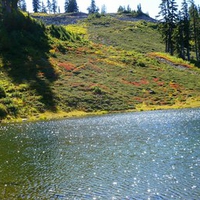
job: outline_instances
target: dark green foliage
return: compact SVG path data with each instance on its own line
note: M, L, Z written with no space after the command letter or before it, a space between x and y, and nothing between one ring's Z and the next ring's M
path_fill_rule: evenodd
M50 14L52 11L52 5L50 1L51 0L47 0L47 10Z
M1 10L5 13L10 13L17 10L18 6L18 4L19 0L0 0L0 10L3 9Z
M197 61L199 61L200 59L200 11L196 5L195 6L194 0L191 0L191 4L189 8L190 19L191 35L191 40L193 41L194 45L192 45L193 50L195 53Z
M125 11L125 7L123 7L120 5L117 11L119 13L121 13Z
M34 20L28 16L23 15L21 12L17 11L16 12L8 13L4 14L3 19L4 19L0 24L1 27L0 32L0 47L1 69L5 75L12 80L14 84L22 84L27 83L30 85L29 90L33 90L35 95L36 94L40 96L40 101L43 102L45 109L55 110L54 95L50 86L51 83L56 80L57 76L54 69L51 64L48 60L48 55L50 48L50 40L47 36L48 32L44 25L38 21ZM11 100L8 104L5 97L1 101L6 107L6 109L9 115L16 116L21 112L21 108L17 104ZM21 93L14 90L10 92L6 90L6 92L12 94L13 98L22 98ZM6 96L3 93L3 97ZM25 98L23 101L26 102Z
M0 98L2 98L6 97L6 93L4 87L0 85Z
M33 11L36 13L39 12L41 7L40 2L39 0L32 0Z
M60 39L64 41L74 41L75 39L74 35L66 30L63 26L60 26L52 25L49 27L49 31L52 37L54 37L58 39Z
M47 10L45 5L43 1L42 0L41 9L42 14L43 13L47 13Z
M26 1L24 0L19 0L18 5L21 10L25 12L26 12L27 6L26 5Z
M56 13L57 9L57 1L56 0L52 0L52 4L51 7L52 5L52 10L54 14Z
M92 14L100 12L99 11L99 9L96 5L95 0L91 0L91 4L87 9L89 14Z
M0 102L0 119L4 119L2 118L6 117L7 113L7 111L6 107L2 104Z
M66 0L65 3L65 12L68 13L74 12L78 12L78 6L76 0Z
M17 11L9 14L5 14L3 17L3 21L0 24L1 29L0 30L0 49L4 51L13 51L19 53L19 54L23 52L24 53L26 52L25 47L27 47L27 44L30 45L36 46L43 49L46 48L46 43L42 38L46 37L45 36L45 29L44 25L30 18L30 16L25 16L21 13Z
M160 29L162 36L163 40L165 43L165 51L173 55L174 53L178 56L184 59L191 60L190 51L195 52L196 60L199 61L200 59L200 9L195 5L194 0L189 1L190 5L188 9L188 4L186 0L183 0L181 9L177 14L177 5L175 0L162 0L160 7L161 10L159 14L162 18L160 21Z
M163 36L163 40L165 41L166 48L166 52L170 53L172 56L174 53L174 48L173 37L174 31L176 27L177 17L177 2L176 4L175 0L162 0L162 2L160 5L160 9L159 16L162 17L160 26L160 30Z

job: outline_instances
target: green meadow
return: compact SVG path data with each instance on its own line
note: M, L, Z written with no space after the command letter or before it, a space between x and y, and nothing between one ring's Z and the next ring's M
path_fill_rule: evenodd
M164 45L158 30L158 24L151 22L141 20L137 21L129 20L120 20L120 16L115 15L97 16L90 16L86 19L82 20L75 24L71 24L63 26L49 25L47 26L26 14L21 13L17 15L17 20L10 30L1 23L0 70L0 120L5 121L37 120L53 118L77 116L89 114L97 114L113 112L136 111L177 108L196 107L200 107L200 80L199 82L200 71L198 67L194 64L164 53ZM13 21L12 17L7 19L9 23Z

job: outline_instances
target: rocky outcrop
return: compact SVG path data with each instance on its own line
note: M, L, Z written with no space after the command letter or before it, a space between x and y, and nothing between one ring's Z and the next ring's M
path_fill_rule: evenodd
M38 14L39 15L32 14L31 16L36 19L43 21L46 25L64 25L73 24L77 23L78 20L86 19L88 16L88 14L80 12L76 13L71 13L53 14L46 14L42 15ZM156 23L158 21L145 14L141 14L135 17L129 14L126 14L120 15L116 13L109 13L111 14L106 14L116 19L124 21L138 21L143 20L148 22L152 22Z
M33 15L35 14L31 15L31 16L36 19L39 20L43 21L46 25L52 25L50 24L57 25L64 25L73 24L77 23L78 20L84 19L88 17L88 14L79 12L80 13L73 13L67 14L69 13L56 14L52 15L54 14L44 15Z

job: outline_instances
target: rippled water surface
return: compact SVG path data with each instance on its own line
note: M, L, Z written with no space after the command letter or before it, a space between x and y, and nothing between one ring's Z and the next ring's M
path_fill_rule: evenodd
M169 111L162 111L120 114L86 118L44 122L4 125L0 125L0 199L97 199L164 200L175 199L196 200L200 199L200 109L187 109L189 110Z

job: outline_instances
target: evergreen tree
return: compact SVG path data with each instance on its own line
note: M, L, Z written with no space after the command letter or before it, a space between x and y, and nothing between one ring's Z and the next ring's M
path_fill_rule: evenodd
M57 10L57 1L56 0L52 0L52 12L55 14Z
M127 13L131 13L131 9L130 5L128 5L126 11Z
M103 6L102 4L101 10L101 14L104 14L102 15L106 14L106 8L105 3Z
M99 9L96 5L95 2L95 0L91 0L91 4L90 7L87 8L89 14L91 14L98 13Z
M2 10L2 12L6 12L10 13L14 10L17 10L18 8L18 4L19 0L0 0L0 4L2 4L0 6Z
M138 5L137 6L137 13L139 14L143 13L142 10L141 4L140 4Z
M200 30L199 23L199 14L198 9L193 0L190 1L191 5L189 9L190 17L191 33L191 38L194 44L193 47L194 45L194 50L196 55L196 59L199 60L200 58L199 58L200 56L199 55L200 45L198 41L199 41L199 36L200 38L199 34L200 32L199 28Z
M162 37L165 43L165 52L169 52L169 46L168 48L169 43L168 39L169 37L168 33L169 27L169 23L168 12L169 8L167 2L166 4L166 0L162 0L162 2L159 7L160 9L160 11L158 17L161 17L159 27L159 29L161 32Z
M33 0L32 3L33 7L33 11L36 13L39 12L40 8L41 8L40 3L40 1L38 0Z
M185 43L184 38L184 23L181 12L179 12L178 18L178 22L177 22L175 30L174 28L173 38L174 46L174 50L175 50L177 55L182 58L185 59L185 48L184 41Z
M18 6L22 11L26 12L26 8L27 9L25 0L21 0L18 2Z
M69 4L69 0L65 0L65 3L64 8L66 14L68 11Z
M46 7L43 1L42 0L41 11L43 13L47 13Z
M78 6L76 0L65 0L65 12L69 13L72 12L78 12Z
M47 9L50 14L52 11L52 6L50 0L47 0Z
M121 6L120 5L117 11L119 13L120 13L124 12L125 9Z
M190 21L189 21L190 19L188 5L186 1L187 0L183 0L182 4L181 13L181 22L183 23L181 23L183 34L183 38L184 48L186 48L187 61L188 60L190 60ZM183 58L185 58L185 55L183 55ZM182 53L186 54L185 53L185 52ZM181 50L183 51L183 49Z
M174 31L176 27L177 17L177 7L178 7L176 2L174 1L176 0L162 0L162 2L160 5L161 12L160 10L159 15L161 18L162 16L161 22L160 29L164 39L166 46L166 52L169 52L172 56L174 52L173 36L174 32Z

